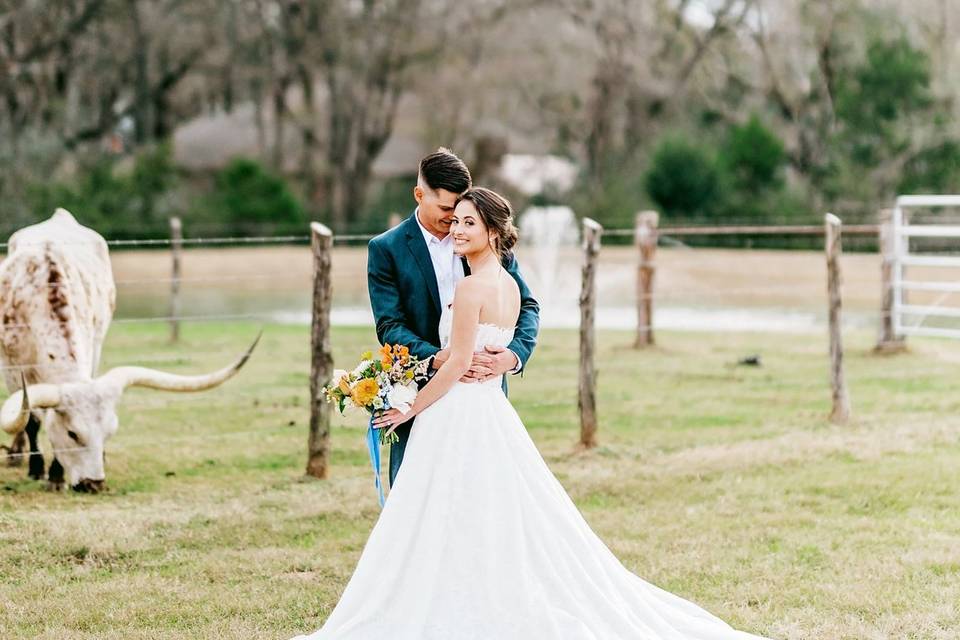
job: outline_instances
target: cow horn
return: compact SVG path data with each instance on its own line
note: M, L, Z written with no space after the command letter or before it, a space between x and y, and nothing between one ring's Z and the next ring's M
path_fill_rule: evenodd
M29 421L31 409L56 407L60 402L60 394L59 389L56 385L46 384L39 384L27 386L23 375L21 375L22 388L7 399L0 410L0 427L9 434L16 435L24 429Z
M186 392L202 391L218 386L236 374L247 361L260 340L261 331L246 352L234 362L226 367L208 374L191 376L173 374L142 367L129 366L117 367L104 374L101 379L110 381L118 385L123 389L133 386L137 386L169 391Z

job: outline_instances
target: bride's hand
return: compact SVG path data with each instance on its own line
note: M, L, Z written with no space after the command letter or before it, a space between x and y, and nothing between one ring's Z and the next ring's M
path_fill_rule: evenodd
M406 415L395 409L391 409L381 412L378 416L374 418L373 424L374 428L389 428L385 435L390 435L394 430L402 424L413 418L413 416L409 411Z

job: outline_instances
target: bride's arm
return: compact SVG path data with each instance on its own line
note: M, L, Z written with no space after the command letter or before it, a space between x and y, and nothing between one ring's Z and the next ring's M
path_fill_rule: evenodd
M453 306L453 320L448 358L440 367L425 387L419 391L411 410L405 416L393 408L374 421L375 426L396 426L413 418L449 391L453 384L460 380L469 369L472 361L482 302L482 292L468 276L457 284Z
M472 361L482 302L481 291L470 278L465 278L457 284L453 305L453 319L448 359L444 362L424 388L418 394L411 411L407 416L407 420L421 412L446 393L468 371Z

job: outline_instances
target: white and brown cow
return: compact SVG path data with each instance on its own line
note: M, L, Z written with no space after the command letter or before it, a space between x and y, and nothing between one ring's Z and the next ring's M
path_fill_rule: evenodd
M126 387L139 386L172 391L197 391L215 387L234 375L245 363L256 343L233 364L213 373L199 376L180 376L139 367L117 367L97 377L102 346L113 315L116 293L106 241L97 233L77 223L70 213L59 208L49 220L20 230L10 237L7 257L0 265L0 367L11 395L0 409L0 428L14 436L11 464L21 460L26 438L29 442L29 476L42 479L45 463L37 445L37 435L42 424L46 429L54 452L48 477L52 487L61 488L66 479L75 490L96 492L104 487L104 444L118 428L116 406Z

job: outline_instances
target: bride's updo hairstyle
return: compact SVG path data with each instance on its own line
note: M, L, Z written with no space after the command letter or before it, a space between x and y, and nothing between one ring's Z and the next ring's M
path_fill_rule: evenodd
M495 232L494 244L495 250L501 260L508 256L518 240L518 231L513 222L513 212L510 202L504 197L489 189L477 187L466 190L456 202L470 201L478 213L486 228Z

